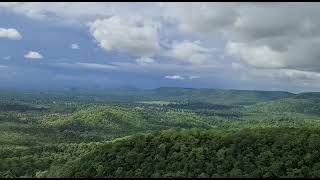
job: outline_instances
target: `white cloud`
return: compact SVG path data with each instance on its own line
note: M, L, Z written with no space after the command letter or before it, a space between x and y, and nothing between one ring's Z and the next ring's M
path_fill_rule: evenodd
M30 59L41 59L44 57L39 53L34 51L30 51L25 55L24 56L25 58Z
M304 78L317 83L318 75L314 74L320 72L320 63L319 59L320 55L320 24L318 20L320 17L320 4L316 3L270 3L266 4L248 3L198 3L170 4L162 3L166 11L166 17L172 21L177 23L181 31L189 33L191 36L198 35L207 38L216 37L215 34L221 34L223 39L227 42L225 49L226 57L237 61L230 65L234 71L232 76L237 77L242 77L242 74L247 74L246 79L255 79L251 82L256 82L263 78L267 79L270 78L270 74L276 74L273 80L281 83L290 82L299 82Z
M61 21L69 23L77 23L89 20L93 20L94 18L107 16L111 14L112 3L106 3L84 2L80 2L76 3L70 2L45 2L47 3L41 2L0 2L0 8L4 8L9 9L16 13L26 15L27 17L39 20L52 20ZM110 9L107 12L106 9Z
M124 16L129 17L140 15L144 17L144 18L157 17L161 14L161 11L157 5L153 3L145 3L141 2L137 3L128 3L122 2L119 6L119 2L0 2L0 8L4 8L12 11L18 14L21 14L33 19L42 20L51 20L55 22L61 23L74 26L75 25L84 25L88 22L93 21L96 19L101 19L110 17L116 15Z
M92 35L102 48L108 51L113 50L128 53L133 55L146 57L150 57L156 54L160 48L159 43L159 39L156 25L151 23L142 21L138 19L123 19L118 16L114 16L107 19L99 19L89 24L90 28L90 31Z
M236 3L221 3L217 2L213 3L194 2L192 3L162 3L165 10L164 16L170 19L174 19L178 21L178 25L181 31L192 33L196 32L200 34L203 33L212 33L215 31L219 31L235 22L238 12L236 11L237 5Z
M303 69L314 69L315 62L320 67L318 59L320 55L319 51L320 39L320 24L318 20L320 16L319 3L270 3L266 4L246 3L185 3L169 4L163 3L167 18L176 21L181 30L192 34L203 35L208 39L214 34L221 33L226 41L229 42L229 52L246 63L263 68L276 68L283 67Z
M137 64L142 65L146 65L154 63L156 61L154 59L147 57L142 57L137 59L136 60Z
M79 45L75 43L71 44L70 47L72 49L76 49L74 50L80 49Z
M0 64L0 68L7 68L9 66L1 65Z
M89 31L97 43L105 50L129 54L135 56L132 63L122 64L127 71L143 71L151 73L158 71L164 74L198 74L201 78L220 75L224 78L228 77L251 79L253 83L265 78L275 77L274 81L283 82L289 79L292 83L301 81L305 77L311 81L317 82L319 77L315 73L320 72L320 21L320 3L209 3L164 3L124 3L120 5L116 3L49 3L0 3L0 8L5 8L32 18L68 21L85 24L88 22ZM211 47L218 47L225 50L225 54L218 54ZM190 79L191 76L173 75L167 77ZM203 43L194 40L199 38ZM83 67L87 65L76 65ZM313 84L309 82L305 84Z
M181 42L175 42L172 44L172 48L169 53L169 55L178 60L182 62L186 62L194 64L201 64L205 62L206 61L210 60L212 51L213 50L203 47L200 42L196 41L193 42L189 41L183 41Z
M7 29L3 28L0 28L0 38L7 38L13 40L18 40L22 39L22 36L16 29L12 28Z
M166 75L165 77L166 79L179 80L184 80L185 78L179 75Z
M183 80L188 79L192 80L193 79L197 79L201 77L199 76L198 76L190 75L192 76L188 75L190 76L175 75L166 75L165 77L166 79L179 80Z
M114 69L115 67L115 66L104 64L88 63L76 63L77 66L86 68L97 69Z
M232 42L227 44L226 48L226 52L231 55L235 56L236 58L238 57L243 60L247 63L253 66L263 68L283 68L284 66L281 59L283 58L281 53L274 51L267 46L256 47L256 46L251 47L246 44L240 43L232 43Z
M320 53L319 49L320 41L320 24L318 20L320 16L319 10L320 6L317 4L289 3L282 3L278 4L249 6L238 7L239 15L236 21L225 34L229 40L227 51L231 54L249 64L261 68L285 68L312 71L319 71L320 62L318 60Z
M79 68L90 69L99 70L112 69L116 69L116 66L105 64L89 63L84 63L79 62L75 63L56 63L55 65L64 67L73 68Z

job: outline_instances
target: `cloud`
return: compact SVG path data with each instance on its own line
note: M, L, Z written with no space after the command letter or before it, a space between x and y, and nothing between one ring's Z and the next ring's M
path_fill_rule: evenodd
M171 57L172 57L182 62L187 62L193 64L201 64L210 59L211 57L212 50L207 48L203 47L199 41L193 41L195 42L187 41L184 41L180 42L175 42L172 44L172 48L169 53Z
M9 66L1 65L0 64L0 68L7 68Z
M98 19L108 18L115 15L119 15L128 17L140 15L146 18L157 16L161 13L158 6L152 3L127 3L123 2L120 6L118 2L52 2L48 3L38 2L0 2L0 8L8 9L18 14L24 15L30 18L38 20L49 20L56 23L61 23L64 25L84 25L88 22ZM136 11L132 11L133 8Z
M78 65L76 66L92 69L114 69L115 67L115 66L103 64L89 63L75 63L75 65Z
M0 28L0 38L7 38L13 40L18 40L22 39L22 36L16 29L12 28L7 29L3 28Z
M116 69L116 66L105 64L89 63L84 63L79 62L75 63L57 63L54 65L59 66L70 68L81 68L88 69L99 70L112 69Z
M27 17L39 20L50 20L61 21L64 23L77 23L86 21L91 20L98 17L103 17L111 14L113 12L110 10L113 3L105 3L83 2L76 3L70 2L51 2L49 6L48 3L36 2L0 2L0 8L5 8L13 11L13 12L27 16ZM109 11L103 10L104 9L109 9ZM69 10L72 9L72 11Z
M179 75L166 75L165 77L166 79L179 80L184 80L185 78Z
M256 84L264 78L264 84L270 78L279 83L294 84L301 82L309 84L318 83L318 74L320 70L320 21L320 3L204 3L200 2L188 3L125 3L120 5L116 3L96 3L53 3L49 6L45 3L0 3L0 8L5 8L17 13L22 14L35 19L65 21L87 24L88 31L99 46L107 51L114 51L130 55L133 62L122 63L119 67L129 71L165 74L175 74L167 76L186 79L192 79L184 74L195 74L204 78L218 77L224 80L231 77L236 81L240 79ZM72 66L92 68L98 69L99 65L91 65L77 64ZM217 52L213 47L217 47L221 51Z
M166 79L177 80L183 80L188 79L192 80L193 79L197 79L201 77L199 76L188 76L174 75L166 75L165 77Z
M159 43L159 39L156 25L136 19L123 19L118 16L114 16L106 19L99 19L89 24L91 34L99 44L102 48L108 51L115 50L121 52L129 53L129 54L142 57L150 57L155 55L160 48Z
M34 51L30 51L25 55L24 56L25 58L30 59L41 59L44 57L39 53Z
M320 24L317 19L320 17L320 14L318 10L320 6L317 4L312 4L294 3L290 4L284 3L276 4L256 6L251 6L239 8L240 14L236 21L230 28L228 33L225 34L229 36L227 49L230 48L228 52L243 61L256 67L263 68L281 68L296 69L304 71L319 71L320 62L317 60L320 55L319 49L320 41Z
M80 49L79 45L75 43L74 43L70 45L70 48L76 50Z
M268 77L266 71L272 72L278 74L278 81L282 82L280 76L293 79L300 74L309 74L308 77L312 76L309 72L320 73L320 53L319 49L320 45L320 24L318 20L320 17L320 4L316 3L270 3L266 4L248 3L197 3L169 4L163 3L165 10L167 19L178 24L179 29L183 32L187 32L192 36L196 35L208 38L214 37L219 33L226 43L225 50L227 57L233 59L237 64L233 64L233 68L245 67L251 72L255 72L255 77L257 74ZM292 76L288 76L288 72L292 72ZM185 57L180 59L186 59Z
M320 73L318 72L298 70L297 69L279 68L275 69L271 68L263 68L265 69L258 68L254 68L250 66L239 63L232 63L231 67L233 71L236 71L238 76L237 78L242 81L253 82L257 84L269 84L267 83L275 84L290 85L288 84L296 85L304 83L316 84L320 83Z
M320 24L318 21L320 14L319 10L320 5L316 3L278 3L258 4L240 3L242 4L232 3L189 3L187 4L168 7L169 17L178 20L179 28L190 33L205 34L207 38L216 33L221 33L227 42L226 53L252 66L260 68L283 68L304 70L311 71L320 71L318 58L320 55L319 47L320 43ZM175 9L179 10L174 13Z
M154 63L156 61L154 59L147 57L142 57L137 59L136 60L137 64L142 65L146 65Z
M165 8L164 12L164 16L169 19L173 19L177 21L179 29L185 32L203 34L201 33L210 34L215 31L219 31L229 26L235 22L238 15L237 8L237 3L204 3L194 2L192 3L163 3L163 7Z
M244 67L241 63L233 62L231 64L231 68L235 70L240 70L244 69Z
M232 55L236 58L240 58L242 60L246 63L255 67L264 68L284 68L285 66L282 61L283 58L281 53L278 52L271 49L267 46L250 46L246 44L242 43L232 43L232 42L227 44L226 48L226 52L231 55Z
M136 63L128 62L113 62L112 64L116 65L118 71L126 72L143 73L148 75L149 74L157 74L160 76L164 74L186 74L199 76L204 77L209 75L207 74L213 75L211 76L217 77L221 75L221 71L224 71L223 67L210 64L196 65L191 65L191 66L179 63L175 63L171 61L165 63L158 61L156 61L153 63L142 65L140 65Z

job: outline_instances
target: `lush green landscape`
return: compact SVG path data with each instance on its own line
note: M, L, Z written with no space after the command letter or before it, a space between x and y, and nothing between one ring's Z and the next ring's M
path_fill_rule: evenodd
M124 88L93 90L87 89L73 89L57 91L24 91L0 90L0 96L0 168L0 177L320 177L320 93L306 93L296 94L285 92L267 91L230 90L176 88L163 88L144 90L132 88Z

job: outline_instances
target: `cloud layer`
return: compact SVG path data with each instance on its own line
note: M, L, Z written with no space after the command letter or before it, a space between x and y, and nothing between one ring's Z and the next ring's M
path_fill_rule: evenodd
M38 3L0 3L0 9L6 9L18 14L42 21L59 22L78 24L86 29L96 45L105 51L106 56L115 53L127 55L128 59L121 61L106 58L110 63L120 65L116 67L129 72L146 72L158 75L165 79L182 80L194 80L205 79L214 85L213 79L221 81L247 82L253 86L263 85L272 79L275 84L285 84L292 86L315 86L320 83L320 21L320 3L202 3L198 2L190 3L87 3ZM0 37L17 40L23 38L17 30L12 28L8 29L0 28ZM103 66L105 62L81 64L73 64L72 66L109 69ZM25 57L35 59L43 56L36 52L29 52ZM79 49L78 45L74 43L69 47L73 49ZM85 49L81 43L81 50Z

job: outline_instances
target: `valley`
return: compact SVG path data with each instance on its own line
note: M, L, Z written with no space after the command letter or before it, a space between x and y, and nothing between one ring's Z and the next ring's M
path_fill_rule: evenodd
M319 177L320 163L319 141L320 127L320 96L316 93L307 93L295 94L286 92L176 88L171 87L148 90L135 89L77 90L49 91L0 91L0 114L0 177Z

